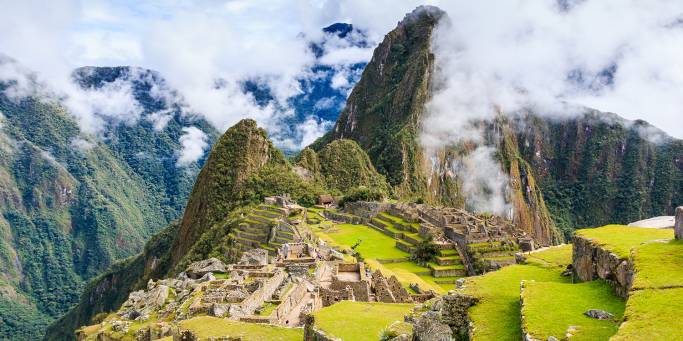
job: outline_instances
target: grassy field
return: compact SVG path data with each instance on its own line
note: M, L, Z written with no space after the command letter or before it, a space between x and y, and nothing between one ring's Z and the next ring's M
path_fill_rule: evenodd
M681 319L683 304L683 288L639 290L632 292L629 298L625 314L625 320L618 332L611 340L617 341L664 340L683 340L683 328L681 324Z
M660 229L632 227L621 225L608 225L603 227L597 228L577 230L577 235L592 239L594 243L604 246L604 248L614 253L623 258L628 258L632 248L645 242L660 239L673 239L673 229Z
M407 258L409 254L395 247L395 240L379 231L365 225L341 224L337 224L323 232L318 232L318 235L325 240L330 241L343 248L349 248L360 241L360 245L355 250L365 258L386 259Z
M561 339L571 325L573 329L571 340L607 340L616 333L625 308L625 301L614 295L612 288L606 283L602 281L594 281L576 284L549 282L525 282L523 295L524 303L522 312L525 317L524 325L528 333L535 338L544 340L551 336ZM591 309L602 309L615 315L614 320L599 320L588 317L583 313Z
M179 326L184 329L188 329L195 333L201 339L205 339L211 337L218 337L225 336L240 337L245 341L258 341L263 340L286 341L301 341L303 338L303 329L299 328L287 328L261 324L250 323L246 323L219 318L205 316L179 322Z
M533 252L525 254L528 263L544 266L556 266L562 268L564 268L572 262L572 244L566 244L545 249L541 251Z
M379 339L383 330L396 321L403 321L403 316L409 312L413 306L412 304L391 304L371 302L362 302L342 301L331 306L322 309L314 313L315 319L315 326L326 333L345 340L362 341L375 341Z
M635 248L634 255L634 263L636 275L632 287L634 289L659 288L663 288L679 286L683 286L683 241L672 240L667 242L652 242Z

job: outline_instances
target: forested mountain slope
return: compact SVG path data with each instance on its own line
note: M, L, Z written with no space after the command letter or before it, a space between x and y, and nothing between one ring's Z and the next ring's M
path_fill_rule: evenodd
M133 86L143 111L141 120L124 124L110 121L104 129L105 136L96 136L83 132L76 120L58 101L38 96L15 97L4 94L13 84L0 83L0 236L0 316L0 338L32 339L41 334L49 321L61 315L77 301L84 282L105 270L116 261L138 253L148 239L180 214L199 165L195 163L180 168L175 165L181 146L179 140L185 126L198 126L213 140L215 132L205 121L171 112L164 128L158 130L145 117L163 108L165 104L153 101L150 95L151 83L138 81ZM84 86L101 86L105 82L124 81L129 68L88 68L87 76L82 69L74 73ZM137 70L152 75L151 71Z

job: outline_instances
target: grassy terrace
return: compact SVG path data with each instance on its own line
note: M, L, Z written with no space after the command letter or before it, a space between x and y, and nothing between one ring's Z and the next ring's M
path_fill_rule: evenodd
M570 278L561 276L561 270L555 267L547 267L536 265L512 265L481 276L467 278L465 292L479 298L479 303L472 307L468 311L473 327L473 340L519 340L521 336L520 301L520 281L525 280L533 280L541 282L570 283Z
M313 227L314 232L323 240L342 249L348 249L360 240L361 242L356 250L363 258L370 268L374 270L378 269L387 276L395 275L406 287L412 283L417 283L422 289L431 289L437 292L442 293L453 288L454 284L440 284L435 281L447 281L453 278L435 278L430 275L430 269L408 261L409 254L395 247L396 240L385 234L375 229L365 225L339 224L333 226L321 227ZM400 262L382 264L379 260L397 260L399 259L405 260Z
M571 340L607 340L616 333L624 312L625 302L614 294L612 288L606 283L602 281L593 281L577 284L572 284L552 282L525 282L523 294L524 304L521 312L525 317L524 324L528 333L535 338L545 340L551 335L561 339L567 333L570 326L573 330ZM602 309L615 315L614 320L598 320L583 315L590 309Z
M322 309L314 313L316 327L328 334L344 340L363 341L374 341L379 340L383 330L396 321L403 321L403 316L409 312L413 306L412 304L391 304L371 302L362 302L342 301L331 306Z
M608 225L600 228L587 229L577 230L577 235L587 238L592 239L595 244L599 245L623 258L628 258L632 248L649 241L660 239L673 239L673 229L662 229L642 228L619 225Z
M673 229L653 229L611 225L602 228L582 230L578 232L581 236L592 239L593 242L613 252L623 258L632 257L635 269L634 281L626 306L623 323L612 340L683 340L683 330L680 326L680 316L683 316L683 242L673 240Z
M289 328L279 327L263 324L246 323L219 318L204 316L179 322L181 329L188 329L195 333L202 340L212 337L219 337L223 336L238 337L245 341L258 341L263 340L286 341L299 341L303 339L303 329L299 328Z
M528 255L528 265L512 265L481 276L471 277L466 279L464 292L479 298L480 302L468 310L473 326L473 340L517 340L521 339L520 298L520 281L525 280L534 280L538 282L563 283L570 283L571 279L560 275L564 268L562 265L571 263L571 244L542 250Z

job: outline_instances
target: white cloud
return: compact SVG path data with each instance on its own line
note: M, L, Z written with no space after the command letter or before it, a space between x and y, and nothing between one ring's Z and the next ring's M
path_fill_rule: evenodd
M109 103L97 104L103 97L100 92L84 92L70 84L70 73L77 66L137 65L159 71L184 98L188 110L202 114L221 131L244 117L251 117L272 130L282 129L282 118L292 114L286 99L301 92L297 79L304 77L314 58L308 50L308 40L324 39L327 49L322 61L335 69L333 85L343 91L350 91L348 64L365 61L370 57L372 47L407 13L420 4L437 4L448 12L454 25L440 27L436 39L435 52L454 56L453 61L440 64L452 77L444 80L446 87L457 89L462 94L442 93L432 104L462 101L451 110L459 116L492 114L492 100L502 109L509 110L531 103L543 107L560 99L619 113L630 119L643 118L677 137L683 137L683 125L677 123L683 98L679 93L683 80L683 46L682 29L667 29L683 11L680 2L667 0L646 4L635 0L575 1L569 11L560 12L555 2L489 1L459 1L329 0L292 2L283 0L245 0L206 2L172 2L160 1L130 2L62 0L48 1L28 0L3 4L0 14L0 52L15 58L70 101L86 131L97 131L103 120L118 119L114 109L121 110L122 121L128 122L136 118L135 102L123 91L118 91ZM613 61L618 61L613 84L593 92L586 92L567 82L566 73L574 69L582 69L585 82L594 82L599 72ZM352 39L367 39L371 48L359 48L331 35L325 36L319 29L335 22L347 22L365 31L366 37L352 35ZM262 108L243 92L239 82L246 78L263 80L275 93L275 100ZM14 89L21 95L32 89L20 82ZM0 78L14 77L5 73L0 68ZM444 133L450 126L448 120L443 120Z
M111 121L118 123L133 124L138 121L143 110L141 106L134 97L130 81L118 78L115 82L105 83L102 87L82 89L75 85L68 88L69 92L62 102L78 120L82 129L87 133L96 134L100 133L106 122Z
M203 156L205 151L208 146L206 134L195 126L182 128L184 133L180 138L179 141L182 147L177 160L177 166L181 167L186 166L198 160Z
M89 151L93 148L95 147L95 143L91 141L89 141L81 137L76 137L71 140L71 146L79 151L84 153Z

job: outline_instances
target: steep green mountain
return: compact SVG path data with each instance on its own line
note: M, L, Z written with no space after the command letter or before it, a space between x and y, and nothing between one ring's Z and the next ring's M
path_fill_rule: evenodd
M179 216L189 191L191 182L199 167L196 163L180 169L176 165L177 154L182 147L178 141L183 127L207 124L179 114L169 116L165 129L157 130L144 117L136 124L118 124L110 121L105 129L106 138L98 138L84 133L72 115L56 101L34 95L19 98L6 96L5 90L10 90L13 84L0 82L0 317L0 339L10 337L14 340L35 339L51 321L60 316L77 302L84 283L110 267L115 261L138 253L151 236ZM87 76L94 80L107 73L99 69L90 69ZM140 103L145 114L157 111L152 103ZM210 139L215 133L211 128L205 130ZM150 92L149 88L139 90L140 96Z
M504 196L511 209L511 216L516 225L544 245L558 242L570 235L575 228L633 221L655 215L671 214L675 205L681 203L683 168L681 164L681 141L670 138L643 122L630 123L611 114L585 109L583 114L561 119L540 113L518 114L502 113L492 122L480 122L488 146L495 148L495 158L508 178L508 188ZM463 207L470 205L463 187L462 176L452 165L459 163L477 148L474 144L447 145L435 150L425 151L419 140L426 114L424 105L429 101L434 71L434 59L430 45L434 27L446 14L434 7L420 7L404 18L376 49L360 80L354 88L333 129L310 147L318 152L334 140L353 139L366 151L377 170L386 177L397 197L409 200L420 198L432 203ZM654 135L659 140L654 141L646 135Z
M298 159L297 166L306 170L305 177L323 184L327 188L340 194L362 186L376 189L381 192L388 193L389 188L384 177L377 172L365 151L353 140L339 139L328 144L318 153L309 148L304 149Z
M589 110L582 116L562 121L544 119L533 115L524 118L523 126L518 128L518 145L521 157L528 162L536 175L545 200L557 224L566 232L573 228L604 225L610 223L628 223L648 217L673 214L675 207L683 202L683 141L666 136L663 132L642 121L628 122L613 114Z
M183 269L188 262L206 255L218 249L229 249L225 237L230 231L230 226L226 226L232 212L237 208L261 202L265 196L287 193L300 202L312 204L318 194L323 192L321 188L306 182L294 172L293 168L267 137L265 131L257 126L254 120L242 120L230 129L217 141L196 181L181 221L170 225L147 244L143 253L115 265L106 273L89 283L81 296L80 303L66 315L49 327L46 339L51 340L73 339L73 332L77 327L91 322L97 314L114 310L124 301L130 291L142 288L151 277L156 279L171 276Z
M427 193L427 181L423 153L416 143L420 130L420 119L424 111L424 104L428 101L433 57L429 49L431 32L443 12L435 8L419 8L399 23L398 27L386 35L383 41L375 50L359 81L354 88L332 131L311 146L315 150L320 150L331 141L339 139L351 139L357 141L361 148L366 151L378 171L386 176L387 180L402 197L421 196Z

